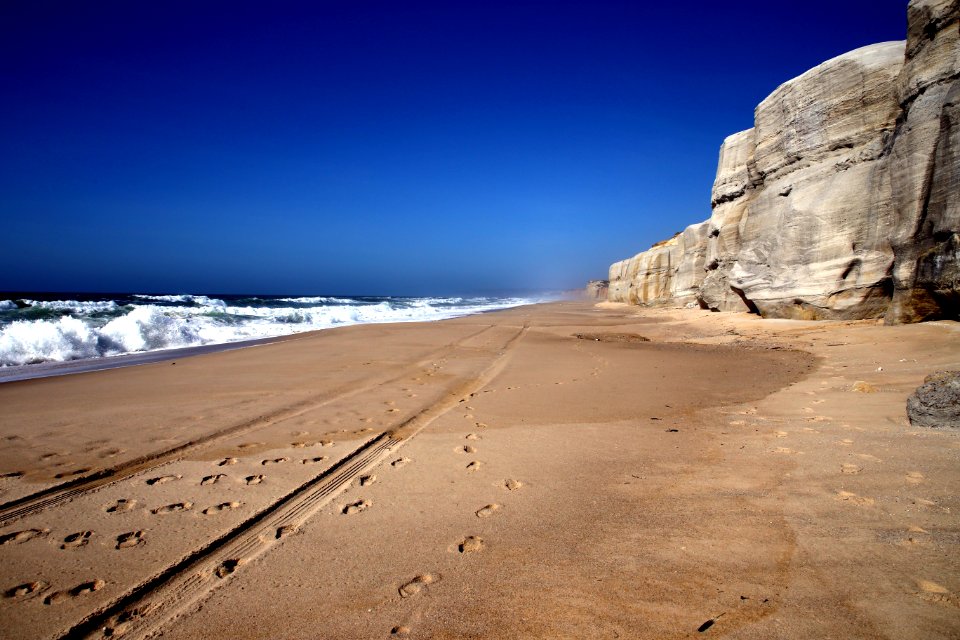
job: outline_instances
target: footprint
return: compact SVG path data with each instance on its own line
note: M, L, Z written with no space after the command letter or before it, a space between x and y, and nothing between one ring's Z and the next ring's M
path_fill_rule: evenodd
M226 510L231 510L240 507L242 503L236 502L225 502L217 505L206 508L201 512L205 515L209 515L217 513Z
M181 502L167 505L152 510L152 514L162 514L171 513L189 510L192 508L193 504L189 502Z
M85 582L67 591L60 591L47 596L44 600L44 604L49 605L59 602L69 597L77 597L84 594L98 591L106 585L105 581L101 579Z
M844 439L836 442L836 443L844 446L848 446L853 445L854 441L850 439Z
M90 471L90 467L84 467L71 471L58 473L54 476L56 479L60 479L68 477L82 474Z
M398 588L399 593L402 598L407 598L415 595L422 591L424 587L437 581L438 577L432 574L422 574L415 577L411 580Z
M43 605L53 605L70 598L70 593L67 591L57 591L45 597L43 601Z
M176 474L178 475L170 475L153 478L146 480L146 484L153 486L167 483L181 479L182 475Z
M795 453L793 450L787 447L778 447L773 451L776 453L787 454L791 454Z
M280 539L295 532L297 528L293 525L284 525L279 527L276 531L275 538Z
M359 479L360 486L368 486L376 482L378 476L374 475L363 475Z
M399 637L405 637L409 636L411 632L410 628L404 625L399 625L391 628L391 635Z
M402 467L413 461L409 458L405 457L400 458L395 460L391 462L391 466L398 468Z
M205 476L201 481L200 485L206 485L215 484L227 476L224 474L217 474L213 475Z
M214 572L217 577L223 578L235 572L238 567L244 562L239 559L229 559L221 563Z
M485 544L482 538L475 536L468 536L461 542L457 546L458 551L463 554L479 552L485 548Z
M309 446L310 445L306 442L298 441L299 442L295 442L291 443L291 447L296 448L304 448Z
M238 463L238 459L234 457L228 457L219 462L217 466L227 466L234 465Z
M144 542L143 535L144 531L137 531L124 533L117 536L117 540L116 549L122 549L134 547Z
M106 512L111 513L122 513L127 512L133 509L137 503L137 499L118 499L115 504L106 508Z
M776 431L774 435L778 438L784 438L788 437L788 433L784 431Z
M514 491L520 489L524 484L520 481L512 479L508 479L504 481L504 487L510 491Z
M477 434L473 433L471 433L466 436L465 437L466 440L473 440L471 441L479 440L480 438Z
M908 483L915 484L919 484L924 481L925 477L921 472L913 471L906 474L906 479Z
M491 516L497 513L501 509L501 505L494 503L485 506L474 513L479 518L486 518Z
M43 536L49 533L49 529L28 529L0 536L0 545L13 544L21 544L38 537Z
M862 471L862 467L854 464L847 463L841 465L841 473L846 474L858 474Z
M25 473L18 471L14 472L9 472L0 474L0 479L13 479L22 477Z
M482 464L478 461L472 461L466 465L466 469L471 472L474 472L479 470Z
M318 446L325 447L329 447L334 445L333 441L327 440L320 440L317 444Z
M252 475L245 477L245 481L247 485L256 485L262 483L264 479L264 475Z
M11 588L4 592L4 596L8 598L20 598L39 593L49 587L48 583L40 581L33 581L35 582L24 583Z
M470 454L476 453L477 450L472 446L468 445L466 445L461 448L458 448L457 451L465 453Z
M327 460L329 456L317 456L319 457L306 458L301 461L302 464L313 464L321 462Z
M342 513L346 515L350 515L361 512L369 508L372 504L369 500L362 499L355 502L345 505L341 510Z
M920 589L928 593L944 594L948 594L949 590L941 585L931 581L922 579L916 579L917 584Z
M917 579L916 581L922 592L916 593L920 598L928 602L952 607L956 608L960 608L960 600L955 596L946 588L932 581Z
M76 548L84 546L88 544L89 540L92 535L93 531L82 531L70 534L64 538L64 540L60 547L61 549Z
M485 423L481 422L477 422L475 423L477 428L482 429L488 428L488 425Z
M265 466L267 465L284 463L290 460L288 457L283 457L279 458L273 459L268 459L262 460L261 465Z
M874 499L860 496L854 493L846 491L837 491L837 499L841 501L847 501L857 505L858 506L870 506L874 504Z

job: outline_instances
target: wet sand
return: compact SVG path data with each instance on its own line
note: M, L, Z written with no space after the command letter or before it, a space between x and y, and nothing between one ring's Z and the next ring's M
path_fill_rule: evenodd
M0 475L0 627L8 638L112 637L231 638L627 638L738 637L948 638L960 634L957 433L909 427L904 410L905 397L933 370L960 367L957 322L883 328L872 322L761 321L754 316L557 302L433 323L346 327L258 347L133 367L0 385Z

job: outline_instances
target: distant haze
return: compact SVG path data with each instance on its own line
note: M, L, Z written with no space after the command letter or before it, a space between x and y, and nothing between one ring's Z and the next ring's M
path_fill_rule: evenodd
M723 137L751 126L754 106L781 83L834 56L864 45L905 38L906 0L819 0L716 3L574 2L72 2L12 0L0 4L0 187L3 240L0 255L0 290L419 295L572 288L606 275L607 266L709 215L709 195Z

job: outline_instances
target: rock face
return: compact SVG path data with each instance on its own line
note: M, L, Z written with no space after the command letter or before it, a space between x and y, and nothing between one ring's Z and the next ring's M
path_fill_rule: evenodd
M920 387L907 399L907 411L910 422L914 425L935 428L960 428L960 372L954 371L942 371L928 376Z
M865 47L834 58L781 85L755 109L755 127L728 137L722 145L712 196L712 215L707 221L610 268L609 300L639 304L695 304L718 311L754 311L764 316L809 319L886 317L889 322L907 322L960 315L960 156L960 3L956 0L913 0L908 7L909 40Z
M592 280L588 282L584 292L587 298L594 299L606 300L608 296L609 281L605 280Z
M701 223L687 228L670 239L655 244L651 249L632 258L613 264L610 269L610 280L609 299L639 304L695 303L703 269L707 223Z

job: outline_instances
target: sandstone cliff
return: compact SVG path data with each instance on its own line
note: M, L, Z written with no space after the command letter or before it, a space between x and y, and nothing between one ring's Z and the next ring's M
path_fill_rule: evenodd
M609 281L605 280L592 280L587 283L583 294L588 298L593 299L607 300L608 296Z
M609 300L643 304L695 304L715 310L750 310L767 317L818 318L866 318L886 316L889 322L906 322L959 315L960 309L960 135L957 104L960 97L960 2L956 0L913 0L908 7L908 41L873 45L841 55L781 85L755 109L754 128L729 136L722 145L712 196L712 217L645 252L610 266Z

